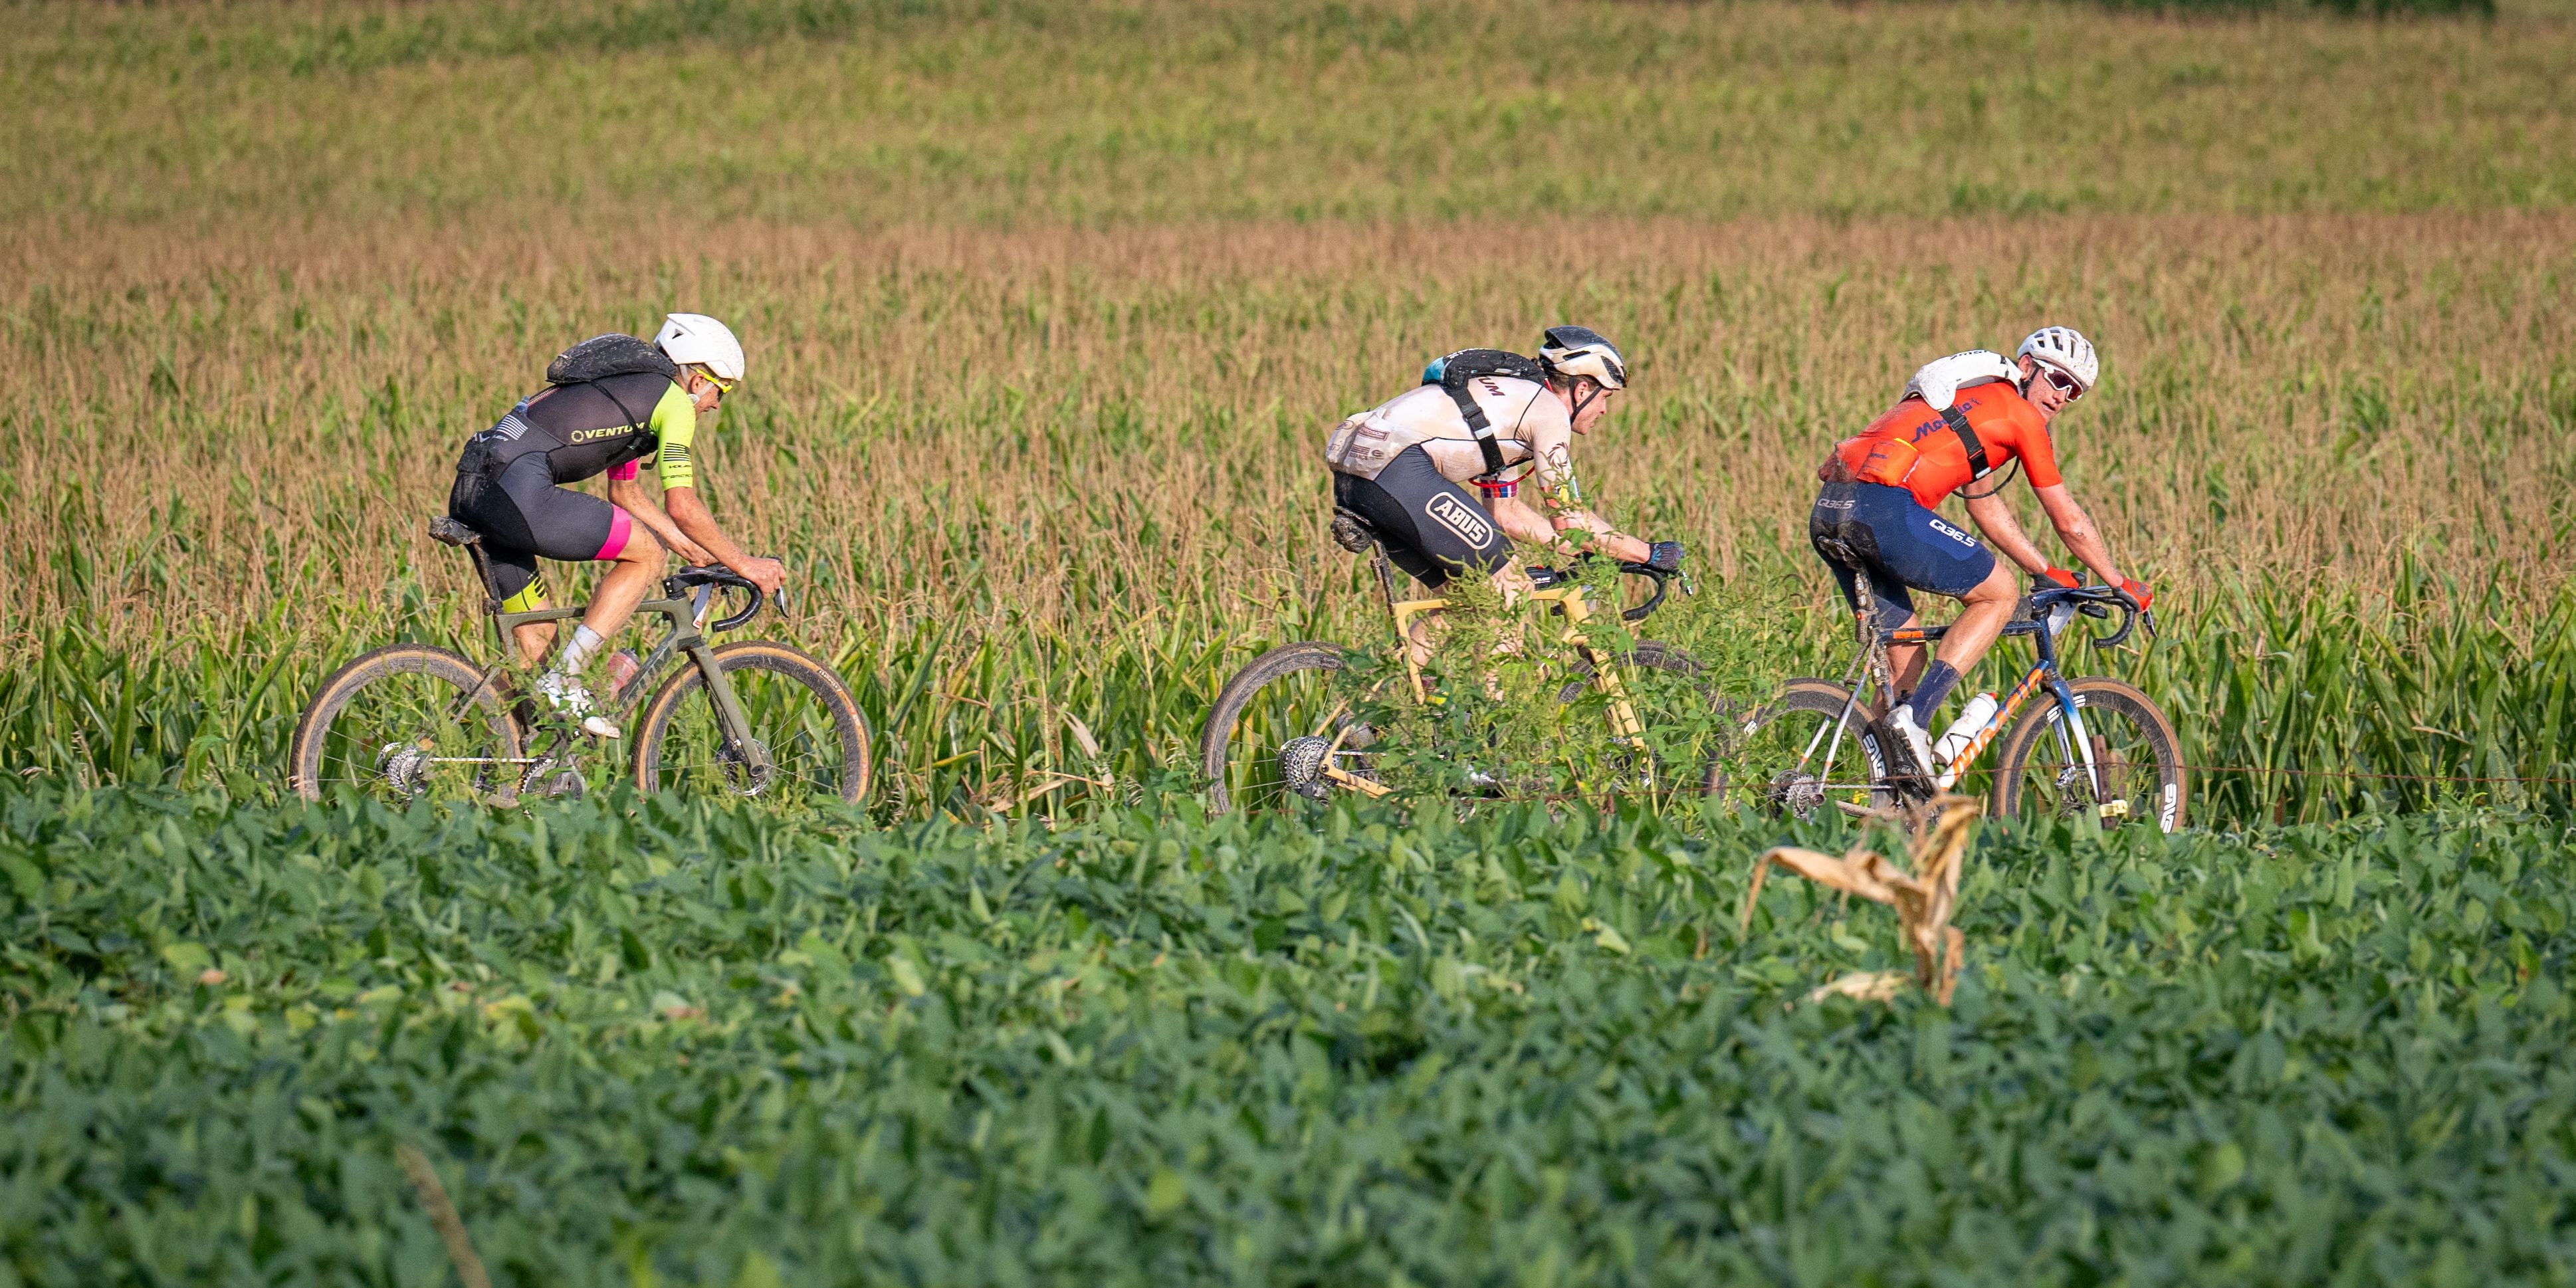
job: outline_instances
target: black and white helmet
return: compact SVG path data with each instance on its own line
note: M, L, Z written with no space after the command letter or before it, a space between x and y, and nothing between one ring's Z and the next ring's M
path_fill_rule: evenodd
M2089 392L2098 381L2099 365L2095 347L2080 333L2069 327L2047 326L2030 334L2020 345L2015 357L2030 357L2057 369L2076 381L2082 391Z
M1538 357L1550 371L1567 378L1590 377L1606 389L1624 389L1626 377L1624 360L1614 344L1590 328L1571 325L1559 325L1546 329Z

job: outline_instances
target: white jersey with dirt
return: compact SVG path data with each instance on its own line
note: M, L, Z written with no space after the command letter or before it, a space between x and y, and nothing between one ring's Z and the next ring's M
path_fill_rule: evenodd
M1438 385L1421 385L1340 423L1331 433L1325 451L1326 463L1335 471L1373 480L1388 463L1409 447L1421 446L1442 475L1457 483L1469 483L1487 472L1484 454L1449 391ZM1496 375L1470 379L1468 389L1492 426L1496 445L1507 468L1547 457L1552 448L1561 457L1572 433L1565 404L1541 383ZM1507 479L1523 471L1506 468Z

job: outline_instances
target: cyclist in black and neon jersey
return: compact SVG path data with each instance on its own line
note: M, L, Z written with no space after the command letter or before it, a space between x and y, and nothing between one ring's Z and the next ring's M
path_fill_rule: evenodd
M652 342L664 362L577 383L553 384L521 400L496 425L469 438L457 467L448 513L480 532L508 611L531 611L547 602L536 559L609 562L582 620L539 681L537 690L596 737L618 737L616 726L596 715L578 675L608 637L625 623L665 567L668 551L699 565L720 563L776 596L785 570L778 560L747 555L719 528L696 491L693 451L698 415L713 411L744 373L743 349L731 331L713 317L672 313ZM519 626L516 640L529 663L543 661L556 636L553 622ZM561 486L605 474L607 499ZM658 506L639 480L649 464L661 487Z

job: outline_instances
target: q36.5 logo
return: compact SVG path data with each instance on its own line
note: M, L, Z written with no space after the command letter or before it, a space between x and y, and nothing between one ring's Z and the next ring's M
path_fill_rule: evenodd
M1486 517L1467 504L1448 494L1436 494L1425 504L1425 511L1428 516L1455 534L1471 546L1481 549L1491 541L1495 530Z

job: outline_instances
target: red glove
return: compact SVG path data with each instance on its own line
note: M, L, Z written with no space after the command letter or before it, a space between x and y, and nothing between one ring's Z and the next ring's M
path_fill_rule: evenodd
M2072 589L2080 584L2080 578L2073 572L2051 566L2036 575L2041 579L2051 582L2060 587Z
M2144 582L2134 579L2124 579L2120 585L2120 590L2131 599L2142 613L2152 607L2154 596L2151 587Z

